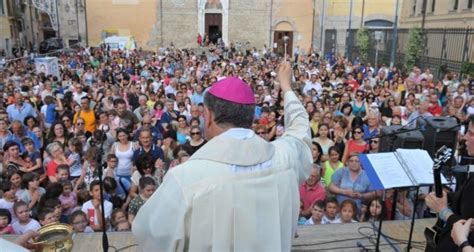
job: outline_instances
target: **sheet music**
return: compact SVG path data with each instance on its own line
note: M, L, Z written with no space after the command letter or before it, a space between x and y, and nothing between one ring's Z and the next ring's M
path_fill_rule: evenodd
M415 182L419 185L430 185L434 183L433 170L433 166L434 162L433 161L426 150L416 149L398 149L396 151L405 162L407 166L408 171L406 172L410 172L416 180ZM448 182L441 173L441 181L444 185Z
M377 153L373 154L367 155L368 160L369 160L378 176L385 189L391 188L402 187L413 186L413 183L401 165L398 159L394 153Z

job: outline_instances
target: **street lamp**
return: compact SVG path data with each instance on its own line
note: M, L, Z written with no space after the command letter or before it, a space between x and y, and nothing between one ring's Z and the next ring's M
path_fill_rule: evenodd
M284 59L286 62L287 57L286 59L287 55L287 49L289 38L288 36L283 36L284 48Z
M378 68L378 59L379 43L383 40L384 36L384 32L382 31L375 31L374 36L375 36L376 46L375 64L375 67Z

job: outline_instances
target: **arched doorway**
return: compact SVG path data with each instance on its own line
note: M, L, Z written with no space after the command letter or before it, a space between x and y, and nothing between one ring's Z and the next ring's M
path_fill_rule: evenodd
M210 40L215 43L221 38L226 45L228 42L228 10L229 0L198 0L198 32L201 34L207 34Z
M284 55L284 37L287 36L288 38L287 50L287 54L291 56L292 58L293 44L294 36L293 29L290 23L286 22L281 22L277 24L275 28L273 40L276 45L276 48L274 45L274 52L278 54L279 55Z

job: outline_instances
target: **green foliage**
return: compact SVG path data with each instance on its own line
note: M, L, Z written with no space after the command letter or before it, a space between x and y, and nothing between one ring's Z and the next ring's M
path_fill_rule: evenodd
M409 31L407 48L406 50L405 65L407 69L411 69L413 67L420 56L422 51L423 41L423 36L421 28L414 28Z
M368 55L370 43L370 35L368 29L364 28L357 30L357 42L356 44L359 50L361 60L363 61L361 62L366 62L368 59Z
M463 62L462 66L461 67L461 73L464 74L471 76L469 77L474 77L474 63L470 62Z

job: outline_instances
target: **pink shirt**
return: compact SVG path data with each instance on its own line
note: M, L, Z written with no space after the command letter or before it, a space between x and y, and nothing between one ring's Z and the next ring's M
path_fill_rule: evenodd
M59 199L62 205L66 204L70 204L72 203L71 207L64 211L63 210L63 215L69 216L73 211L75 207L77 204L76 198L76 194L73 192L72 191L68 197L67 195L67 197L62 194L59 196Z
M305 210L309 208L315 202L319 200L325 200L326 196L326 191L324 187L321 183L318 182L315 186L311 187L307 186L306 182L299 186L301 187L299 188L300 194L300 198L303 202L304 208Z

